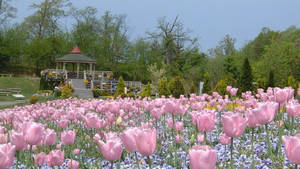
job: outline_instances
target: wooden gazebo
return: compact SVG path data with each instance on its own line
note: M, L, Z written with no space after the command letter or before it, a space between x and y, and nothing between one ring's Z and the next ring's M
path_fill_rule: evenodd
M78 65L77 66L77 69L76 74L77 78L79 78L80 64L89 64L90 71L90 75L91 73L93 75L95 70L96 60L93 59L87 56L82 53L78 46L75 46L73 50L68 54L60 58L57 58L56 61L56 69L57 71L59 67L63 69L65 72L66 68L66 64L71 63L73 66L73 72L75 72L74 69L74 64Z

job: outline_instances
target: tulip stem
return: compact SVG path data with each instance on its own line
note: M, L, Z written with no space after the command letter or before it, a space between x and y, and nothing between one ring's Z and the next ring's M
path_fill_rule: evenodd
M291 135L294 135L295 121L294 117L292 115L292 124Z
M111 169L113 169L113 167L114 161L111 161Z
M251 149L253 154L252 155L252 168L254 169L255 168L254 165L255 167L254 156L255 155L254 148L254 143L253 145L254 139L254 130L256 129L252 128L251 142Z
M267 156L270 157L271 153L270 140L268 128L268 124L265 124L266 136L267 151Z
M204 132L204 143L206 146L206 138L207 134L208 133Z
M296 163L295 165L295 169L298 169L298 165Z
M148 161L149 169L152 169L152 162L150 156L146 157L148 158Z
M231 169L235 169L233 167L233 147L234 149L233 143L233 139L234 139L232 136L231 141Z
M137 154L137 152L135 152L136 163L138 168L139 169L140 169L139 162Z

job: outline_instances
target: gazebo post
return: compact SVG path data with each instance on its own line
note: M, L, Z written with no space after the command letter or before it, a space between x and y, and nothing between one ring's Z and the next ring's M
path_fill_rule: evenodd
M63 70L66 70L65 66L66 68L66 63L64 61L63 63Z
M80 64L78 61L77 66L77 78L79 78L79 74Z
M58 67L58 63L56 61L56 79L57 77Z

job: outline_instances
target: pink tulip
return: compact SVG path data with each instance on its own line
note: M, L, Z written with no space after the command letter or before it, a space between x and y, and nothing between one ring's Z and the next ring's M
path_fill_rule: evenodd
M256 115L259 110L255 109L250 109L246 111L247 124L248 126L253 128L259 126L260 124L258 122L257 117Z
M56 141L56 134L55 130L50 129L46 129L45 133L44 144L50 146L50 145L54 145Z
M202 134L198 134L197 137L197 141L200 143L204 142L204 135Z
M182 122L176 122L175 125L175 129L178 131L182 131L184 128L184 123Z
M169 128L173 128L173 119L171 118L170 117L167 121L168 126Z
M192 149L189 150L190 168L193 169L215 169L216 164L217 160L217 152L210 147L205 145L201 146L195 145L197 146L193 146Z
M258 109L259 110L255 111L257 120L259 124L264 125L271 122L274 118L276 114L276 110L278 109L278 103L272 102L264 102L266 103L262 103L258 104Z
M98 133L94 135L96 136L93 137L93 141L96 142L98 142L101 138L101 137Z
M44 126L43 128L42 124L38 123L30 122L32 123L27 123L25 126L24 133L26 142L31 145L37 145L41 143L43 139L44 130Z
M46 163L46 157L47 157L45 153L43 152L40 153L35 155L34 156L34 161L35 165L42 166L45 161Z
M300 96L300 89L299 87L297 92L298 96Z
M23 150L25 149L27 145L26 146L25 138L22 132L17 132L13 130L11 130L10 135L10 140L13 145L15 145L16 150Z
M74 143L76 134L75 130L70 130L66 131L63 131L61 134L61 139L62 143L66 145L70 145Z
M238 88L233 88L230 90L230 94L233 96L235 96L237 94Z
M121 139L126 149L130 152L136 152L137 150L137 144L136 144L137 130L139 129L135 128L129 128L124 131L123 132L120 137L121 137Z
M78 169L79 167L79 162L74 160L69 160L71 161L68 161L67 165L68 169Z
M286 110L288 114L288 116L295 117L299 116L300 114L300 104L289 104L286 106Z
M217 121L216 117L216 113L214 112L202 111L202 112L198 114L195 116L196 122L197 127L198 131L203 132L208 132L213 130L215 126L216 121Z
M6 144L8 141L8 134L0 134L0 144Z
M60 150L53 150L47 155L46 160L47 166L53 167L51 166L57 166L61 165L64 161L64 152L63 152Z
M61 144L57 144L56 147L57 149L61 149Z
M226 89L229 93L232 88L232 86L227 86Z
M8 144L0 144L0 167L1 169L5 169L10 168L13 164L13 163L15 156L15 146L10 144L10 143Z
M69 120L67 119L61 119L58 123L58 127L62 129L66 128L68 125L69 124Z
M296 136L282 136L282 140L284 145L286 155L289 161L296 164L300 164L300 155L299 157L300 151L300 134L296 134Z
M230 144L231 140L232 139L224 134L222 134L221 136L220 134L219 140L220 138L220 143L224 145L226 145Z
M80 154L80 149L74 149L73 151L74 155L76 155Z
M238 137L242 135L245 129L247 124L247 120L243 118L242 114L239 113L227 112L223 115L222 116L222 120L223 130L227 136L232 137Z
M183 140L182 136L178 135L176 135L176 140L175 138L176 143L181 143Z
M120 138L116 137L117 136L109 135L111 136L107 136L105 144L104 142L100 140L98 143L98 145L101 150L102 154L106 160L110 161L114 161L119 159L121 157L122 153L122 144Z
M156 129L154 128L150 129L150 128L146 129L139 129L137 132L137 137L136 141L137 145L137 150L144 156L148 156L154 153L156 148Z
M4 134L5 132L5 128L2 126L0 126L0 134Z

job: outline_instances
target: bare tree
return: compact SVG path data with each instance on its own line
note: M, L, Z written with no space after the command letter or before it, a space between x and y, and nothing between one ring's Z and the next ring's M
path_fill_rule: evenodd
M190 45L194 45L197 40L198 39L194 39L190 38L189 33L192 31L186 30L184 28L184 24L180 21L178 15L174 20L173 22L168 22L165 17L162 18L158 20L158 27L157 25L158 32L148 33L151 39L157 40L161 43L163 51L162 52L163 56L165 57L165 61L167 65L168 65L181 54L185 47L189 47L187 43L189 41Z

